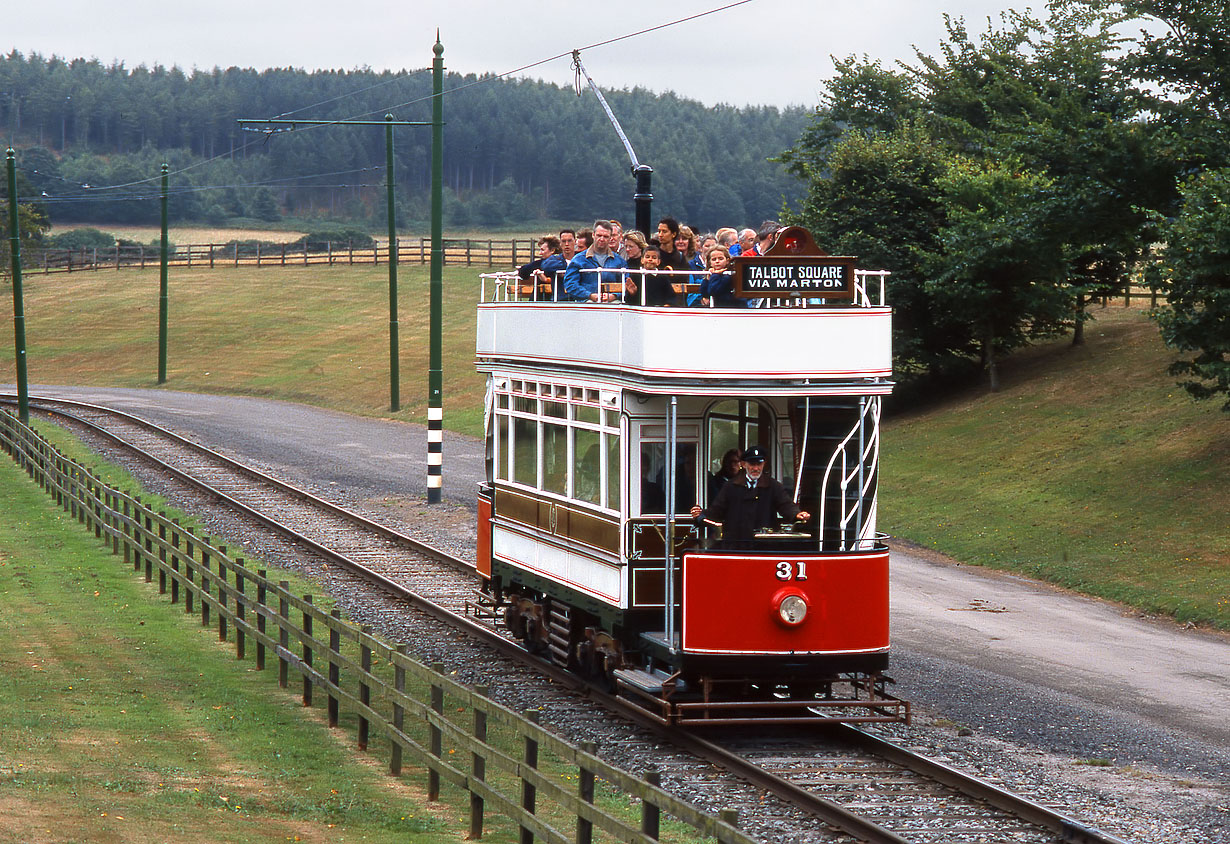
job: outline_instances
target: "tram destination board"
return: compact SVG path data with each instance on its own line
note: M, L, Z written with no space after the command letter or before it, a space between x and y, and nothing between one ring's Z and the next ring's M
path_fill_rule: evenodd
M777 256L770 254L762 257L745 258L737 256L732 260L736 295L745 298L774 297L800 297L834 299L853 299L855 258L844 256Z

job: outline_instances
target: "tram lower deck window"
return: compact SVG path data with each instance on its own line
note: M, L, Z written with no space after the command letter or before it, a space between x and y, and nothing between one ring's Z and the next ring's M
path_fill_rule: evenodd
M642 442L640 455L641 487L641 514L664 514L666 509L668 476L666 471L667 461L667 445L661 442ZM675 514L684 517L697 501L696 456L698 446L694 443L677 443L674 476L675 492Z

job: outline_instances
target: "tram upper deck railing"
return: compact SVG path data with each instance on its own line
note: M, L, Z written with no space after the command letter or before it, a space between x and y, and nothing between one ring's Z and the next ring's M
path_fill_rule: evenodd
M891 391L891 309L884 304L885 273L858 271L854 299L833 304L810 298L767 298L748 308L654 307L620 301L607 303L555 301L558 283L549 290L519 278L516 273L483 274L475 351L480 370L505 366L607 373L608 377L637 382L637 390L668 393L685 384L690 391L759 394L885 394ZM634 271L614 270L620 278Z
M560 304L573 302L565 291L561 277L549 283L537 283L532 279L522 279L517 272L482 273L481 302L533 302L545 304ZM613 274L638 281L636 294L628 295L623 280L616 283L599 283L599 292L612 294L622 304L645 306L646 291L645 276L667 277L680 295L698 294L700 286L695 280L706 275L703 271L586 268L580 271L584 275L609 276ZM886 281L889 271L854 270L853 300L848 303L849 307L882 307L886 305ZM829 304L823 297L762 297L748 301L751 306L760 309L811 307Z

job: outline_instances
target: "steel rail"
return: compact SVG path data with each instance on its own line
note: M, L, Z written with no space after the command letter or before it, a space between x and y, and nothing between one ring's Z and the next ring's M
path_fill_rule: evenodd
M670 726L627 699L600 690L563 667L532 653L493 627L447 609L428 598L303 535L167 463L100 426L64 411L32 403L31 410L62 416L143 457L186 484L215 497L286 538L376 584L382 590L438 620L537 670L570 691L603 705L683 750L722 768L841 831L872 844L911 844L910 840L788 780L689 730ZM850 725L817 725L817 729L887 760L1057 834L1056 840L1073 844L1131 844L1126 840L1080 823L1060 813ZM312 505L319 506L430 555L433 559L466 569L473 568L463 560L397 532L182 437L152 423L110 408L70 400L30 397L34 401L80 407L121 418L217 460L253 478L268 483ZM16 400L9 394L0 394L0 403L11 404Z
M147 420L116 409L74 400L39 396L32 396L31 401L72 407L114 416L222 463L228 468L262 482L332 514L338 516L440 562L469 571L473 566L436 548L311 493L238 461ZM109 440L139 453L144 457L163 466L183 480L196 485L195 481L179 474L177 470L88 420L68 414L62 414ZM207 492L215 494L258 518L257 514L211 487ZM0 394L0 404L11 404L15 400L11 394ZM40 406L41 411L49 413L63 413L50 407Z

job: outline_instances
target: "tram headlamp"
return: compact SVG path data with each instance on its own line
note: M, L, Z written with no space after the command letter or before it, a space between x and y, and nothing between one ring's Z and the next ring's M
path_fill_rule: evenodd
M778 614L783 623L793 626L801 624L806 617L808 610L807 602L802 596L795 594L789 594L782 598L778 605Z

